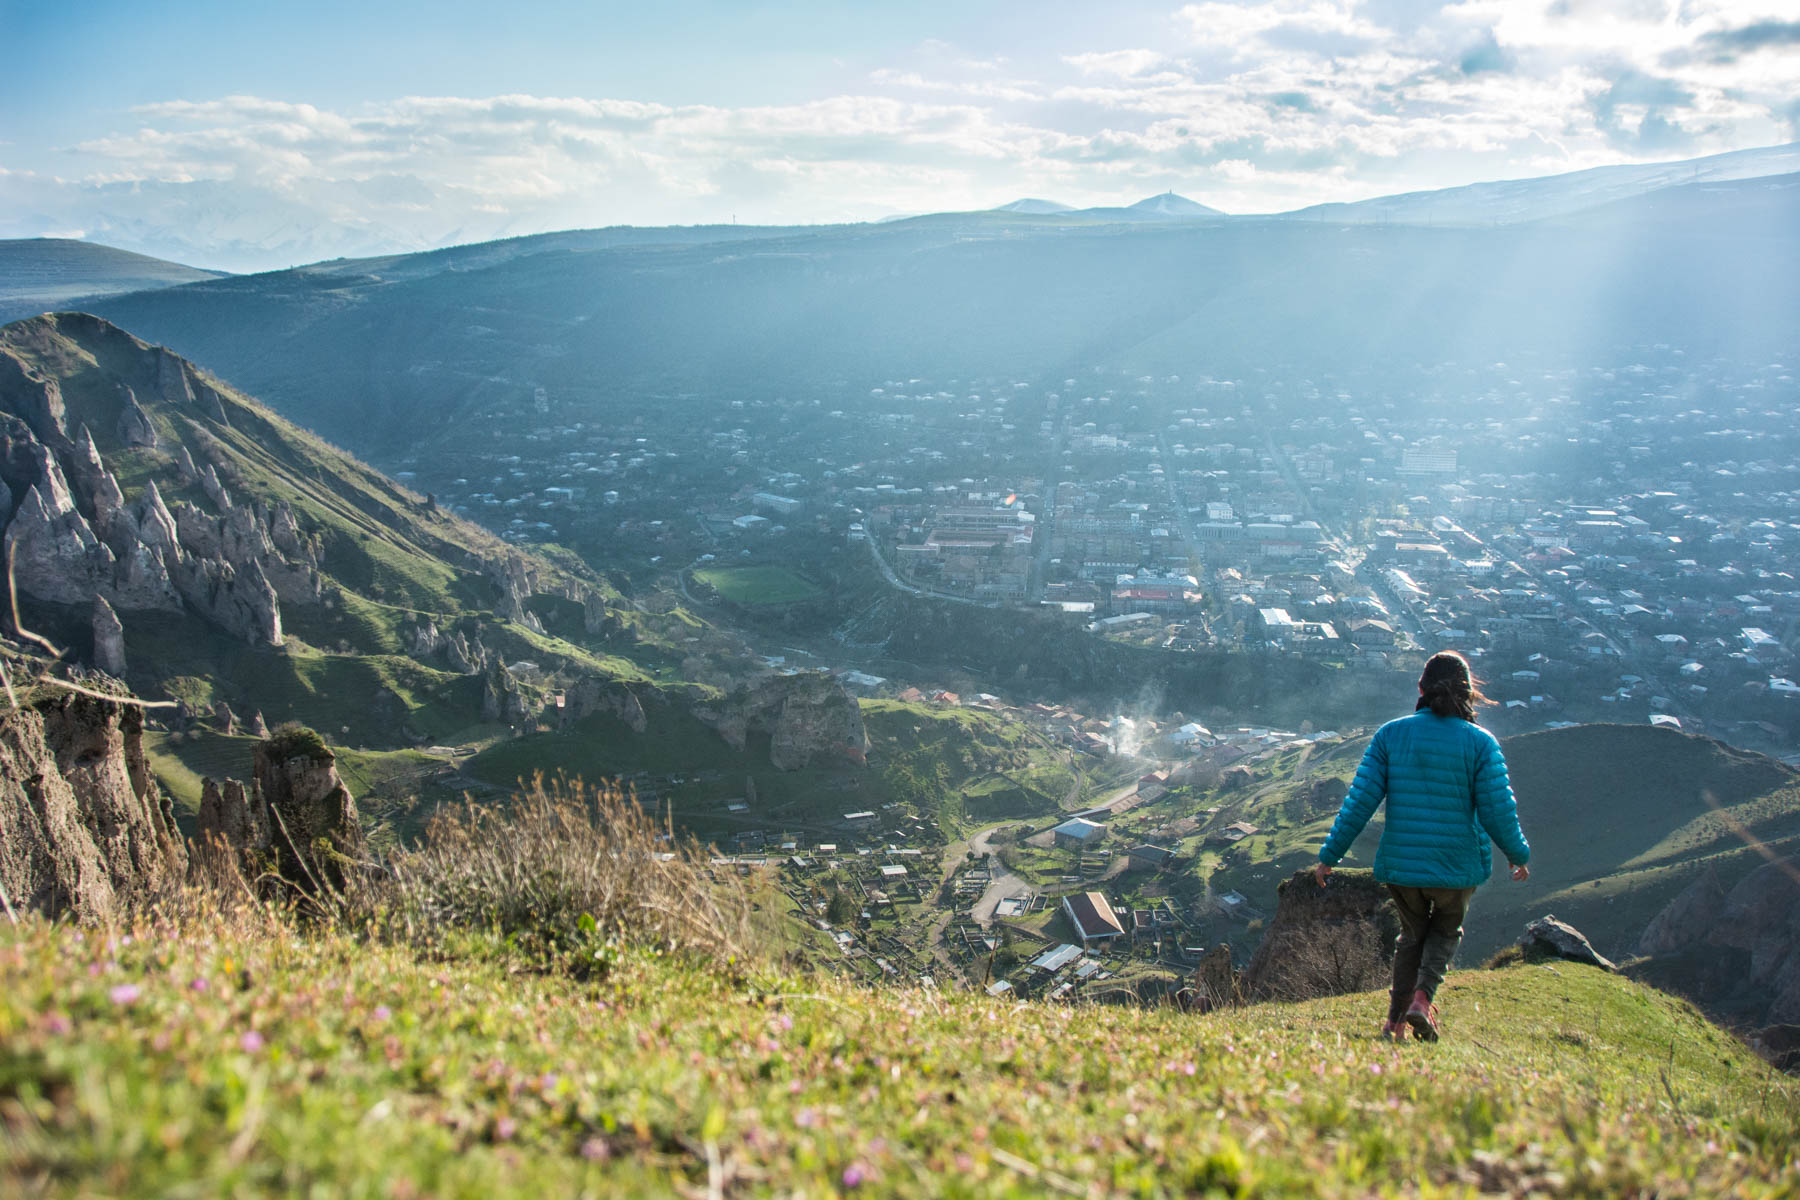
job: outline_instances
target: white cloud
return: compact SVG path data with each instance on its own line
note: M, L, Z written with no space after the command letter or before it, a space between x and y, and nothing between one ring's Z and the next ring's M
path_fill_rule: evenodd
M993 205L1020 195L1048 195L1072 204L1124 203L1170 187L1229 211L1267 211L1388 192L1769 144L1799 135L1800 57L1742 31L1781 12L1717 0L1464 0L1436 7L1413 0L1201 0L1167 12L1167 46L1074 46L1031 62L970 55L947 43L929 43L870 75L862 89L779 106L664 104L625 98L407 96L352 109L241 96L147 104L66 150L54 172L0 168L0 237L81 226L93 237L211 264L241 266L402 249L551 229L617 223L812 222Z

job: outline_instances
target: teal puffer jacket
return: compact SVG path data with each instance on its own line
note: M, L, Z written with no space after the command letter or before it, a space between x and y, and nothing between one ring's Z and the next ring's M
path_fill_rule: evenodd
M1497 842L1513 866L1527 865L1531 851L1521 829L1505 762L1496 738L1476 724L1423 709L1383 725L1373 737L1318 858L1331 867L1339 863L1384 798L1387 803L1386 823L1373 869L1380 882L1418 887L1469 888L1485 883L1492 871L1491 842Z

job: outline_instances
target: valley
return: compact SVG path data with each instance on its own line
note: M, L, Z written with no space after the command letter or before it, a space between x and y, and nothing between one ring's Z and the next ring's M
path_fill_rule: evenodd
M1007 210L856 227L579 233L170 286L95 302L103 315L42 316L6 327L9 533L25 621L176 710L153 719L146 752L191 830L205 779L232 775L266 731L296 721L327 738L380 846L407 845L442 811L505 804L535 778L618 782L668 826L715 846L719 868L778 878L795 962L861 979L1075 999L1172 993L1221 945L1242 964L1277 907L1276 885L1311 861L1371 729L1402 710L1423 655L1445 645L1468 653L1496 703L1482 718L1519 758L1521 810L1559 856L1529 890L1492 889L1470 918L1468 955L1497 952L1547 903L1579 923L1606 953L1629 958L1646 924L1707 867L1731 883L1792 846L1800 797L1776 757L1796 753L1793 401L1776 277L1755 314L1706 282L1699 256L1751 273L1789 252L1792 178L1725 175L1701 194L1676 179L1607 202L1624 261L1600 266L1582 241L1600 208L1559 211L1494 229ZM1570 304L1652 270L1666 299L1560 342L1537 289ZM1392 280L1426 246L1497 285L1470 295ZM1277 293L1299 335L1270 343ZM1668 762L1623 789L1617 762ZM1570 771L1593 807L1566 824ZM1626 819L1651 796L1660 824ZM384 476L304 425L387 467ZM1594 835L1618 823L1650 841Z

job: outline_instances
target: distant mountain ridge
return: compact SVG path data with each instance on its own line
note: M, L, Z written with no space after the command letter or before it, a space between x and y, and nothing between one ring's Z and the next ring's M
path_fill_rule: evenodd
M192 267L88 241L64 238L0 239L0 323L58 308L67 308L80 300L165 287L223 277L223 272Z
M1057 217L1096 223L1191 219L1228 216L1220 210L1206 206L1171 191L1154 195L1127 206L1097 206L1079 209L1056 201L1038 198L1022 198L990 210L995 213Z
M799 231L739 228L580 231L389 258L341 262L103 299L94 310L217 371L304 425L372 457L457 436L464 404L530 407L534 388L579 397L598 420L649 389L737 395L749 378L800 390L830 379L1066 374L1096 366L1141 373L1230 376L1276 361L1340 371L1418 362L1422 346L1438 361L1499 362L1528 352L1546 363L1593 363L1642 344L1667 343L1704 356L1786 355L1800 303L1800 193L1765 178L1670 187L1550 221L1451 227L1234 217L1100 221L1060 214L960 213Z
M1800 142L1667 163L1617 165L1543 177L1474 183L1470 185L1386 196L1355 202L1320 204L1281 214L1283 218L1357 223L1387 223L1441 225L1483 225L1510 224L1559 217L1647 194L1694 184L1730 182L1800 173Z

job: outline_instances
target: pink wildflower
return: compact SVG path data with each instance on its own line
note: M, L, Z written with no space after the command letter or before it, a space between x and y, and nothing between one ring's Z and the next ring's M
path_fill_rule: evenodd
M503 1116L496 1123L494 1131L495 1138L502 1141L511 1140L516 1133L517 1127L516 1121L508 1116Z
M813 1128L817 1123L818 1119L816 1111L811 1106L798 1111L795 1116L795 1124L802 1128Z
M193 991L200 992L204 992L208 990L209 986L208 980L204 977L197 977L191 982L190 987Z
M856 1188L869 1179L873 1173L871 1169L860 1161L845 1168L842 1177L843 1186L851 1189Z
M50 1014L45 1021L45 1026L49 1033L60 1035L69 1033L72 1028L72 1024L66 1016L59 1014Z
M386 1005L379 1005L372 1011L372 1016L379 1021L385 1021L391 1018L392 1013L390 1008Z
M584 1141L580 1149L581 1156L588 1161L599 1161L610 1157L610 1150L606 1141L599 1137L590 1137Z
M128 1006L133 1004L141 997L141 989L135 984L126 983L114 986L109 992L109 998L114 1005L121 1006Z
M244 1052L253 1054L261 1050L265 1044L263 1036L255 1030L250 1030L241 1035L239 1042L241 1048Z

